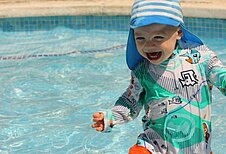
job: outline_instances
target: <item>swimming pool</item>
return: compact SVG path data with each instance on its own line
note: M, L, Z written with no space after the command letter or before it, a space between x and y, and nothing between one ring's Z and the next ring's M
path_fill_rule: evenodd
M129 82L130 74L125 62L125 45L128 33L128 24L129 18L125 16L118 17L114 16L110 17L49 17L0 19L0 101L0 153L13 153L17 154L32 153L47 153L110 154L116 154L114 153L126 154L129 147L135 143L137 135L142 131L140 118L143 116L141 112L139 118L127 125L123 125L116 127L112 133L98 133L89 126L93 123L91 118L93 112L110 108L127 87ZM226 21L218 19L204 19L190 18L185 20L189 28L197 34L208 44L210 48L216 51L223 63L226 64L226 46L225 29ZM214 88L213 107L213 133L212 146L214 153L219 154L226 150L226 144L225 140L226 136L226 112L225 97Z

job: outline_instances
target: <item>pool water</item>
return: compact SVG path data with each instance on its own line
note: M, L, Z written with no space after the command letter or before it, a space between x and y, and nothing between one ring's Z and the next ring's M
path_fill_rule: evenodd
M80 154L126 154L128 150L136 141L136 137L142 130L140 120L143 114L143 111L137 119L125 125L121 125L114 128L113 132L109 133L100 133L91 128L93 112L108 109L113 106L118 97L122 94L129 84L130 76L130 72L126 65L125 58L125 50L124 46L115 50L107 50L95 51L97 50L125 44L127 36L127 31L87 30L74 30L63 27L59 27L49 31L17 32L10 33L0 31L0 122L0 153L7 154L45 153ZM219 154L223 153L226 149L226 112L225 97L214 88L213 105L213 131L212 146L214 153ZM226 40L222 39L208 38L203 38L210 48L216 51L223 63L226 64ZM119 42L119 37L124 41Z

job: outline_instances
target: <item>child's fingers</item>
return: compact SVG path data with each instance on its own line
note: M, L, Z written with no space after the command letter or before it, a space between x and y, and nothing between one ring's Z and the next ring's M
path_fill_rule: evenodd
M96 122L95 124L90 125L92 126L92 128L96 128L97 126Z
M101 112L97 112L93 114L93 121L96 122L104 119L104 114Z
M93 114L93 115L94 118L98 117L102 117L103 119L104 115L102 112L97 112Z
M98 123L94 123L92 126L91 124L92 128L96 128L97 131L102 131L104 128L104 123L102 122L96 122Z
M103 131L104 129L103 125L97 126L99 125L94 124L93 123L92 128L94 128L98 131Z
M92 126L91 124L92 128L94 128L98 131L103 131L104 129L104 114L101 112L97 112L93 114L93 121L96 122L96 124L95 122Z
M104 130L104 126L105 125L101 124L97 127L96 126L96 130L99 131L103 131Z

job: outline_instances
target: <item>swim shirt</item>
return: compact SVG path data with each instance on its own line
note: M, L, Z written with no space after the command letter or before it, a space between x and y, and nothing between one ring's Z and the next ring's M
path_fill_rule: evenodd
M210 145L211 141L211 106L212 98L211 96L213 84L215 86L225 95L226 80L226 70L222 63L218 58L215 53L204 45L190 49L175 49L171 57L159 65L152 64L148 60L144 60L137 65L135 69L131 73L131 82L128 88L116 102L114 106L108 114L107 119L110 119L115 124L124 123L132 120L137 117L141 109L145 108L145 114L142 119L144 132L138 136L138 145L145 146L148 150L154 154L189 154L194 153L211 154L211 149Z

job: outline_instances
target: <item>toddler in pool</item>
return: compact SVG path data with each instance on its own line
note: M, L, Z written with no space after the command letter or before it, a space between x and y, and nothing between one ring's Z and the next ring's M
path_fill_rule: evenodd
M141 110L144 108L145 114L142 119L144 131L139 135L136 144L128 150L130 154L206 154L212 153L210 145L211 143L211 104L212 100L211 97L212 85L216 86L225 96L226 80L226 69L218 58L216 54L212 51L196 36L187 30L184 25L182 12L179 0L136 0L133 5L131 17L130 28L127 45L126 54L127 65L131 71L131 81L128 88L116 102L112 109L105 111L97 112L93 114L93 120L95 123L91 126L98 131L109 132L116 125L128 122L136 118Z

